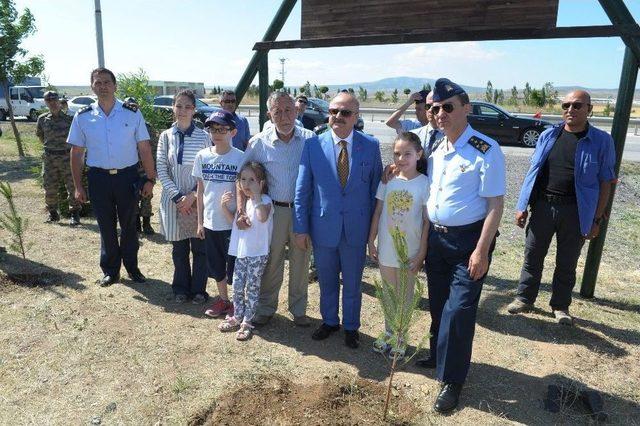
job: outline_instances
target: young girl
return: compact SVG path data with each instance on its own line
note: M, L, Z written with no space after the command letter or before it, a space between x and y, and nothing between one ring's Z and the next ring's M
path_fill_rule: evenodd
M426 169L426 162L419 137L413 133L405 132L398 136L393 145L394 162L397 175L389 180L386 184L380 183L376 194L377 202L371 227L368 244L370 256L379 263L380 272L383 279L396 288L396 292L400 291L400 267L393 241L393 235L399 233L406 238L409 267L405 298L408 307L412 301L415 278L426 257L429 222L426 207L429 190L427 175L420 173ZM388 322L385 317L385 335L374 342L374 351L384 353L390 351L389 356L403 357L406 347L406 339L402 336L396 336L400 344L393 350L388 343L394 338ZM376 236L379 242L376 247Z
M234 220L228 254L236 257L235 267L233 279L233 296L234 312L233 316L229 316L219 325L219 329L224 332L232 331L238 329L236 336L237 340L245 341L251 337L253 327L251 323L255 314L257 301L259 296L261 279L267 263L273 225L273 214L272 201L267 194L266 170L259 162L248 162L242 166L239 175L238 185L246 199L243 211L248 218L249 228L240 231Z

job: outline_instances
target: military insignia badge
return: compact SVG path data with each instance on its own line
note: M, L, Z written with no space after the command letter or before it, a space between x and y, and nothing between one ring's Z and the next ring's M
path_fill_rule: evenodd
M475 136L472 136L468 141L468 143L483 154L485 154L491 147L491 145L485 141Z

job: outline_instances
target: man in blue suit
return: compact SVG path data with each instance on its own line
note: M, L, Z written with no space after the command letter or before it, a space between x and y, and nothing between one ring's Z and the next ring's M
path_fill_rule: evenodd
M329 124L331 131L308 139L303 150L298 173L294 203L294 230L297 246L307 250L312 243L320 287L320 307L323 323L312 335L313 340L323 340L339 329L340 320L338 314L339 293L340 287L339 276L342 272L343 287L342 294L343 324L345 331L345 345L354 349L358 347L362 293L361 282L366 254L366 246L371 219L375 205L375 194L381 177L382 167L379 141L353 129L358 117L359 101L350 93L340 93L331 101L329 111Z

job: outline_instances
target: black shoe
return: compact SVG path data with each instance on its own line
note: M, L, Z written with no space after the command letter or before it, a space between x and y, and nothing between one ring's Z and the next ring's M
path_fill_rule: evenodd
M73 227L80 225L80 215L78 211L75 211L71 213L71 215L69 223L70 226Z
M141 217L138 215L136 218L136 229L137 233L142 233Z
M345 345L350 348L355 349L359 348L359 335L358 331L352 330L345 330Z
M60 219L60 217L58 211L54 209L50 209L52 210L49 210L49 215L45 222L46 223L55 223L59 221Z
M436 358L430 355L429 357L417 360L416 362L416 366L423 368L429 369L433 369L436 368Z
M119 275L110 275L106 274L100 281L99 279L99 285L102 287L106 287L111 285L117 283L120 279Z
M453 410L457 407L462 387L462 384L454 383L444 383L434 405L434 410L439 413L447 413Z
M324 323L323 323L313 332L312 337L313 340L323 340L327 338L334 332L338 331L340 327L341 326L335 325L337 326L330 326Z
M136 270L128 272L128 275L131 280L137 283L142 283L146 282L146 278L141 272L138 268Z
M150 217L143 217L142 220L142 229L145 235L153 235L156 233L155 232L151 225L150 221Z

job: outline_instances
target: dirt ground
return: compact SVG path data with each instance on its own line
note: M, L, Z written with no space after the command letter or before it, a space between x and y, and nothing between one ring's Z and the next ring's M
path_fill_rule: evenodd
M30 220L28 261L11 252L0 256L0 424L379 424L389 363L369 348L383 328L382 312L373 294L377 271L369 265L364 273L361 346L357 351L345 348L341 332L320 343L309 338L313 328L320 324L317 283L310 284L308 312L313 321L312 328L295 328L287 311L285 281L278 314L249 341L241 344L231 335L217 332L218 321L203 317L204 305L174 304L171 292L172 267L170 248L160 235L141 239L140 265L150 282L139 285L127 280L108 288L97 287L99 238L95 220L85 218L81 228L44 224L43 193L29 169L37 160L17 160L4 137L0 142L0 178L13 184L18 210ZM511 183L500 237L480 304L471 369L462 397L460 408L450 416L438 416L431 408L439 387L432 371L422 371L409 362L395 377L391 424L508 424L595 423L580 404L563 404L559 413L551 413L543 408L548 385L559 384L577 389L593 388L601 393L609 423L640 424L640 206L640 166L625 165L594 299L581 299L577 293L584 261L582 257L572 312L577 318L575 328L556 325L548 308L554 249L550 253L536 312L523 316L510 316L505 309L513 296L522 260L523 233L511 224L513 204L526 160L508 157L508 161ZM417 340L429 329L428 295L424 295L418 322L412 334ZM9 235L0 230L0 242L5 245ZM0 199L0 212L6 211L6 203Z

